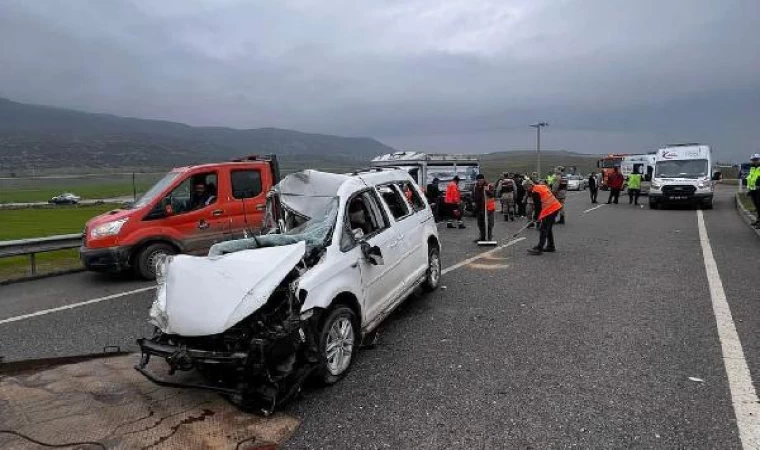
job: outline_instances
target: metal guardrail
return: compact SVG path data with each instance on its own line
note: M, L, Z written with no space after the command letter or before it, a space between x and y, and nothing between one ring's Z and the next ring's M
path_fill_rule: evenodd
M35 275L37 271L35 254L81 247L83 234L69 234L67 235L60 235L41 238L35 238L6 241L0 241L0 258L29 255L32 275Z

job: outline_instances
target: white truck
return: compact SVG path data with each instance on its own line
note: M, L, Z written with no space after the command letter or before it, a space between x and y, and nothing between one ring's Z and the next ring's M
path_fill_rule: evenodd
M642 175L641 195L648 195L651 187L651 182L655 167L656 154L654 153L630 155L624 156L623 160L621 163L620 170L623 176L627 179L632 173L637 172Z
M472 197L472 190L477 176L480 172L480 165L478 157L473 155L445 154L431 154L416 152L408 152L404 151L378 156L371 161L371 167L396 167L407 171L410 175L424 191L438 178L438 188L445 191L447 185L457 175L460 179L459 185L465 210L474 213L474 201Z
M667 146L658 150L655 155L655 168L649 195L649 207L654 209L671 204L691 204L707 209L711 209L713 204L714 182L719 177L719 173L711 174L713 163L712 149L708 145L698 144L677 144Z

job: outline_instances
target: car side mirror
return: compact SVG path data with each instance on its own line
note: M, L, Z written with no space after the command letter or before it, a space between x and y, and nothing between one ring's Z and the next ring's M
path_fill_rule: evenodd
M167 204L165 205L164 206L164 212L166 217L168 217L174 215L174 212L173 207L171 204Z
M381 251L378 246L370 246L370 244L365 241L361 243L362 254L369 264L374 265L383 265L384 263Z
M713 182L714 181L718 181L721 180L722 176L721 172L715 172L712 177Z

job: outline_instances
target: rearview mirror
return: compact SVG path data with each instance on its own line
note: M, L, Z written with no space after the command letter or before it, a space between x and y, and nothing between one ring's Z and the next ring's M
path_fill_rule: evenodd
M717 181L721 180L722 176L722 173L720 172L714 172L712 178L713 181Z
M383 265L384 263L381 251L378 246L370 246L366 241L361 243L361 247L362 253L365 259L369 264L374 265Z

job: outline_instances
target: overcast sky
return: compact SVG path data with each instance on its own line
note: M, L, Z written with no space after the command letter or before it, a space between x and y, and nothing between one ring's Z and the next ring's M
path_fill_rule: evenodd
M591 153L614 151L640 152L671 142L704 142L714 145L723 159L742 160L760 149L760 0L751 0L300 0L0 0L0 95L19 101L148 118L168 119L193 124L253 128L269 126L335 134L371 136L398 148L466 152L534 148L536 135L528 125L540 119L551 124L542 137L544 147Z

